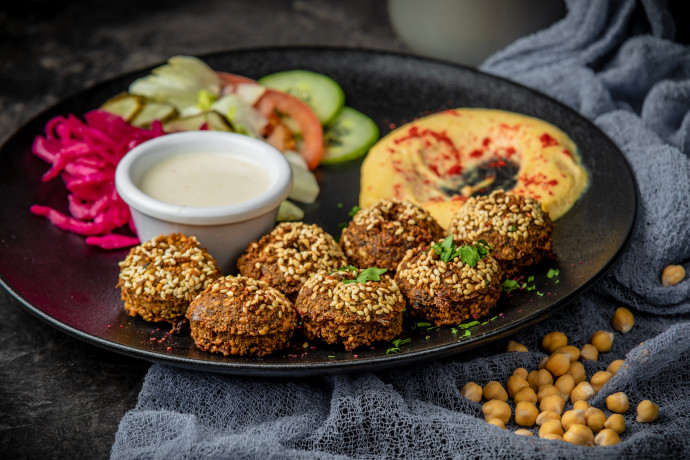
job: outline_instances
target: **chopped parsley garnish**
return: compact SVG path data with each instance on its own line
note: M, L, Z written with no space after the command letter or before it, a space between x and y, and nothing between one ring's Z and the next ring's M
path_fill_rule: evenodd
M482 259L488 255L492 248L485 240L481 239L471 246L467 244L459 247L453 243L452 235L448 235L441 243L436 243L432 245L432 249L438 254L442 261L448 262L460 256L462 262L471 267L475 267L478 261Z
M391 342L394 346L388 349L387 348L386 354L388 354L397 353L401 351L400 346L410 342L412 341L411 337L406 339L396 339Z
M342 202L338 202L336 205L337 208L343 208L343 206L344 206Z
M412 322L410 327L413 329L421 328L425 328L428 330L437 329L438 327L439 326L435 326L428 322Z
M507 231L510 232L514 232L516 231L516 227L515 225L511 225L508 229Z
M352 207L353 208L349 211L349 215L351 218L353 217L361 210L360 206L356 205Z
M550 268L547 274L547 278L551 279L552 278L555 276L559 276L559 269Z
M467 323L459 324L459 327L466 330L466 329L470 329L469 328L480 324L479 321L475 321L477 320Z
M501 285L503 292L509 293L515 290L520 288L520 284L515 280L511 279L506 279Z
M368 281L380 281L380 277L383 273L387 272L387 269L382 269L374 267L370 267L363 270L359 274L356 279L346 279L342 281L344 284L359 283L365 283ZM348 266L343 269L350 271L357 270L354 266Z

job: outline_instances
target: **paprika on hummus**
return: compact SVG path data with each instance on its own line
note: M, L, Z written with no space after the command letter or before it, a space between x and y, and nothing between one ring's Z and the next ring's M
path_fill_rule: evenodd
M427 209L443 227L447 228L454 213L470 195L487 194L498 188L538 199L554 221L568 211L587 187L588 176L580 161L576 145L565 133L553 125L539 119L511 112L489 109L460 108L445 111L419 119L402 126L388 134L372 147L362 166L361 175L360 207L370 206L381 198L409 199Z

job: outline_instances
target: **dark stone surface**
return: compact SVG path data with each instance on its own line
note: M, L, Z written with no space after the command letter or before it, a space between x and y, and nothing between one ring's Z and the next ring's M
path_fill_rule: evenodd
M158 63L175 54L202 54L219 51L279 45L331 45L400 51L406 49L395 37L387 19L385 2L364 0L343 2L320 0L265 0L241 1L217 0L202 2L171 0L165 2L88 0L79 2L64 0L25 0L2 6L0 13L0 141L4 141L14 130L43 109L65 97L110 77ZM86 344L54 329L27 312L15 298L0 288L0 439L0 458L108 458L120 418L134 406L149 364Z

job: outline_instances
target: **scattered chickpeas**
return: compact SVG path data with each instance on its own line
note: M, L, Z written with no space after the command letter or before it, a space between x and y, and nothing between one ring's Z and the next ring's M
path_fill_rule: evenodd
M555 395L548 396L544 398L540 401L539 406L540 411L550 411L562 414L565 405L565 401L563 397L559 394Z
M541 436L542 439L551 440L556 440L563 441L563 437L562 436L555 433L548 433L543 436Z
M549 421L554 420L561 421L561 415L555 412L549 411L544 411L538 414L536 421L536 424L540 426Z
M509 405L505 402L498 399L493 399L484 403L482 407L482 411L484 415L485 420L488 421L492 419L497 419L501 420L505 424L510 420L511 414L511 409Z
M561 353L552 353L548 358L545 364L546 369L555 377L558 377L566 374L570 367L571 362L569 355Z
M584 381L577 384L573 389L570 395L570 399L574 402L582 400L587 401L596 394L592 386L589 382Z
M528 381L521 377L513 375L507 379L506 388L508 394L510 398L514 398L518 391L525 387L529 387Z
M563 333L558 331L547 333L542 340L542 348L547 351L547 353L551 354L557 349L568 344L567 336Z
M581 349L580 358L588 360L597 361L598 357L598 350L594 345L590 344L585 344Z
M612 318L611 323L613 329L617 331L622 333L626 333L630 331L633 327L635 323L634 317L632 313L627 308L623 307L619 307L615 312Z
M585 410L591 407L587 401L585 400L579 400L573 402L573 409L576 410Z
M620 414L614 413L609 416L606 421L604 425L605 429L611 429L620 435L625 431L625 418Z
M538 390L541 385L548 384L553 384L553 376L548 370L544 369L532 371L528 374L528 378L527 380L529 384L533 389Z
M558 390L567 402L570 398L570 394L575 386L575 382L573 376L566 374L559 377L554 383L554 385Z
M516 404L524 401L529 402L536 404L538 401L538 397L535 391L531 387L527 386L522 388L514 395L513 399Z
M685 270L683 266L679 265L669 265L664 268L661 277L661 282L663 286L667 286L676 285L684 279L685 275Z
M612 374L613 375L615 375L623 364L624 364L624 360L620 359L619 360L615 360L610 363L606 370Z
M500 400L504 402L508 400L508 394L505 389L500 382L496 381L490 381L483 387L483 395L484 399L488 401L495 399Z
M522 367L520 367L515 369L512 375L514 375L522 378L526 380L528 376L528 370Z
M627 395L622 392L618 392L608 396L606 399L606 406L610 411L618 413L622 413L626 412L629 408L629 401Z
M506 430L505 424L501 419L495 418L494 418L487 420L487 422L488 424L496 426L504 430Z
M514 430L514 434L524 436L528 436L533 437L534 435L534 433L532 431L522 428Z
M613 377L612 373L608 371L598 371L591 377L590 382L595 392L599 392L604 385Z
M580 356L580 350L576 347L571 345L568 345L557 348L553 353L561 353L565 354L569 356L571 362L574 362L578 360Z
M592 430L588 426L581 424L573 424L563 435L563 440L572 444L588 446L592 446L594 443L594 436Z
M658 406L649 400L643 400L638 404L637 409L637 415L636 420L641 423L649 423L654 421L658 419L659 414L659 410Z
M590 339L590 343L596 348L598 352L606 352L611 349L614 336L613 332L600 330L595 332Z
M483 394L483 390L481 386L474 382L467 382L461 390L461 394L465 397L475 402L480 402Z
M515 408L514 420L517 425L523 426L530 427L534 425L539 414L539 411L534 403L524 401L517 404Z
M554 434L558 435L562 437L564 433L560 420L548 420L541 425L539 429L538 434L540 438L544 438L548 434Z
M607 418L603 411L599 409L594 407L589 407L585 412L586 425L594 432L599 432L604 428Z
M572 362L567 374L572 376L576 385L586 379L586 375L584 366L581 362L577 361L578 362Z
M540 361L540 362L538 365L538 370L545 369L546 367L546 362L548 361L549 357L550 356L544 356Z
M585 410L577 410L573 409L564 412L561 418L561 422L564 430L568 430L573 424L579 424L586 425Z
M537 393L537 397L538 401L540 401L546 397L548 396L557 395L561 395L560 391L553 385L547 384L546 384L539 387L539 391Z
M594 444L598 446L608 446L618 444L621 442L619 435L614 430L610 429L604 429L595 436L594 440Z
M527 352L529 351L527 347L520 343L512 340L511 339L508 343L506 352Z

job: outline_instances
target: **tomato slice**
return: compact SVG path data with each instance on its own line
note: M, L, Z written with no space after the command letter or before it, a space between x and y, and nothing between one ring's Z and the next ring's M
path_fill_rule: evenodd
M275 120L277 115L290 117L298 126L302 140L298 152L305 160L309 168L313 170L317 167L323 155L324 148L323 139L323 129L318 118L312 109L305 103L292 95L279 91L267 88L264 94L260 97L255 106L263 115L270 119ZM223 72L218 73L225 85L234 85L248 83L259 83L249 78ZM283 139L283 136L272 135L271 141L276 142L277 137ZM279 132L283 131L282 127Z

